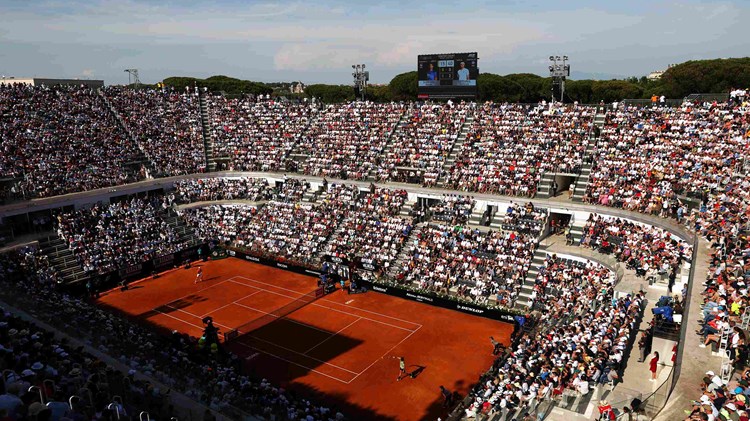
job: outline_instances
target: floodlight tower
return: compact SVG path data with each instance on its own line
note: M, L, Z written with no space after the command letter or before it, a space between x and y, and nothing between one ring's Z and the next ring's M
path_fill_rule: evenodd
M560 87L560 102L564 101L565 82L566 78L570 76L570 66L568 63L568 56L564 55L563 56L551 55L549 59L551 63L549 66L550 76L553 80L552 93L552 101L555 102L554 87L558 84Z
M138 69L125 69L124 72L128 73L129 81L129 85L133 84L137 89L139 87L141 83L139 79L139 74Z
M352 66L353 71L352 75L354 79L354 84L355 94L359 94L363 102L365 99L366 90L369 79L369 71L365 71L366 65L364 64L357 64Z

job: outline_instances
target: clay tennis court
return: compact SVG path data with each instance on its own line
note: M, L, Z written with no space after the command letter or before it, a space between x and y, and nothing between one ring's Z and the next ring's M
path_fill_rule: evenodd
M316 300L281 318L272 314L316 289L318 279L232 258L200 263L189 269L174 269L155 279L145 279L123 292L116 290L101 296L100 303L162 328L184 332L197 337L203 335L203 317L211 316L223 334L251 322L253 330L227 343L227 349L244 358L248 370L288 389L293 390L336 408L352 419L434 420L447 414L443 409L439 386L443 385L463 396L492 363L490 335L507 345L513 329L512 325L373 292L351 295L338 291ZM406 378L397 383L398 361L395 356L404 356L408 372L417 372L415 378ZM204 282L194 284L197 266L203 267Z

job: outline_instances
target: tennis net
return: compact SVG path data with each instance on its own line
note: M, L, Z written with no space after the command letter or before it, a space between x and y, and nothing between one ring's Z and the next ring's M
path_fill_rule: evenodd
M293 301L287 304L245 324L235 329L224 333L224 342L227 343L232 341L243 335L256 330L276 320L281 319L318 299L325 295L324 287L320 287L309 293L300 296Z

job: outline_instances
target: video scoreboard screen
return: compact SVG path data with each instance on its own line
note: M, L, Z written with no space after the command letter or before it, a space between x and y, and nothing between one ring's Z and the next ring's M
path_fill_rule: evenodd
M453 98L457 97L470 98L476 98L477 93L478 61L477 53L461 53L418 55L418 98L422 99L437 98Z

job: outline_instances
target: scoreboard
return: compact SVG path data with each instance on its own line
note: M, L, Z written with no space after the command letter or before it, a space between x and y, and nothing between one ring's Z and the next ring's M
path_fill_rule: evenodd
M422 99L437 98L476 98L477 94L478 61L477 52L471 53L457 53L422 55L418 55L418 98Z

